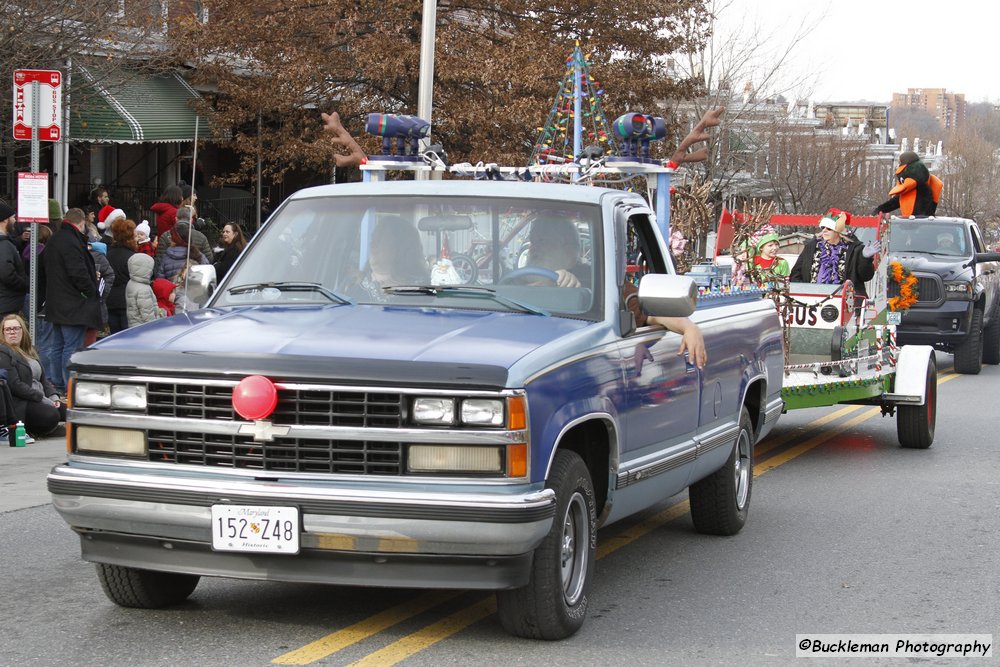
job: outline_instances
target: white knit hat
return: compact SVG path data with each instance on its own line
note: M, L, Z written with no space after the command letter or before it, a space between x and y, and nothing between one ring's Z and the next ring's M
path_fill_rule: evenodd
M143 233L148 239L151 232L150 226L147 220L142 220L140 224L136 226L135 231Z

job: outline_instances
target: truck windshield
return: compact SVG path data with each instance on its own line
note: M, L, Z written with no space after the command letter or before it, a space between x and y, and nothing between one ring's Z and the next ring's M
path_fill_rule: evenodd
M383 304L397 307L478 309L502 312L535 312L597 320L603 313L598 286L602 285L601 212L597 205L497 198L440 197L324 197L289 200L261 231L219 289L212 306L275 304ZM399 288L431 286L485 287L494 298L469 298L470 290Z
M933 254L947 256L971 256L970 245L963 223L921 220L911 221L898 221L894 220L891 224L890 252L897 255L916 254Z

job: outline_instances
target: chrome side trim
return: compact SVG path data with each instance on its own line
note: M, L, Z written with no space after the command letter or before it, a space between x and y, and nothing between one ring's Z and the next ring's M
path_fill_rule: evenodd
M770 424L778 419L784 409L784 404L783 400L779 398L780 399L774 400L772 405L766 408L764 424Z
M729 426L724 428L717 433L698 442L698 455L701 456L702 454L724 445L731 445L734 441L739 430L738 426Z
M687 449L662 459L632 469L619 472L616 482L616 489L620 489L635 483L664 473L690 463L698 457L698 445L695 443Z

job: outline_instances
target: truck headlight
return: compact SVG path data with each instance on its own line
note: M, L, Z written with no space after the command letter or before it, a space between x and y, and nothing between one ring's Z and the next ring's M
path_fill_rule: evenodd
M504 401L497 399L464 399L461 404L461 423L470 425L491 426L500 426L504 424Z
M74 385L73 407L114 408L128 410L144 410L147 406L146 389L145 385L123 384L114 384L86 381L76 381Z
M956 281L954 282L945 282L944 287L946 298L953 299L966 299L971 297L973 293L973 286L972 282L966 281Z
M146 454L146 440L144 431L79 425L75 427L76 451L81 452L133 456L142 456Z
M455 421L455 400L451 398L427 397L414 398L412 413L414 422L424 424L452 425Z
M501 454L501 447L479 446L411 445L408 450L407 468L409 472L442 473L489 473L500 474L502 470L503 458Z

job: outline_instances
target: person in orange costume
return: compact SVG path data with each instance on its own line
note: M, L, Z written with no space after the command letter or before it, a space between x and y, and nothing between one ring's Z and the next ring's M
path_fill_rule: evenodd
M874 209L871 215L878 215L898 209L903 217L915 216L919 217L934 216L943 188L943 182L931 173L913 150L900 153L899 166L896 170L897 185L889 191L890 199Z

